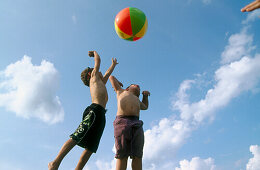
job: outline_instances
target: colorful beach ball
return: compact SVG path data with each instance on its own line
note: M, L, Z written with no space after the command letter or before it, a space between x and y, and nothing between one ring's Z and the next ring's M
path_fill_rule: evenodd
M147 19L144 13L140 10L136 8L130 7L129 7L120 11L117 15L115 19L115 28L116 32L120 38L131 41L135 41L141 38L145 35L147 28Z

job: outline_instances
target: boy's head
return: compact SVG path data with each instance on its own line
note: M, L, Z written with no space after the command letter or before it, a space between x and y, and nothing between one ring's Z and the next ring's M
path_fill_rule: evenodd
M94 69L89 67L87 68L86 69L82 71L81 75L81 79L85 85L89 87L89 84L91 76L91 73L93 70Z
M130 92L131 92L138 97L140 96L140 86L136 84L132 84L125 89Z

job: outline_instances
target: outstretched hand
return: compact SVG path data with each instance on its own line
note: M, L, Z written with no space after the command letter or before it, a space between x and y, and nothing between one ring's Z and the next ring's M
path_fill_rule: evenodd
M99 56L97 52L95 51L89 51L88 53L89 57Z
M88 53L89 57L94 57L94 51L89 51Z
M148 91L144 91L142 92L143 96L150 96L150 92Z
M241 9L241 12L249 12L254 10L258 8L260 8L260 0L256 0L253 2Z
M112 63L113 65L117 65L118 63L116 58L112 58Z

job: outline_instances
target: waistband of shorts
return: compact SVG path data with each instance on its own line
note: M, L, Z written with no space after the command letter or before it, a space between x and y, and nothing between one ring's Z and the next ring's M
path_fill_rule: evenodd
M98 104L94 103L92 103L89 107L96 109L100 111L105 114L107 110L102 106Z
M123 118L133 120L139 120L139 116L127 115L117 115L116 118Z

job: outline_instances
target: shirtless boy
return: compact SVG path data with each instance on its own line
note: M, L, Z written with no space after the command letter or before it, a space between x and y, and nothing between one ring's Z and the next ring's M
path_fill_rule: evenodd
M57 170L61 162L68 152L76 145L84 148L85 149L82 154L75 170L82 170L85 165L92 154L92 153L96 153L99 143L101 137L105 126L105 112L106 112L105 108L108 100L108 96L106 86L105 86L107 82L109 77L117 64L117 60L112 58L112 63L110 67L106 72L104 76L99 72L101 60L100 57L96 51L89 51L89 56L94 57L95 63L94 68L88 68L84 70L81 74L81 78L84 84L90 87L90 91L92 102L93 103L84 110L82 121L79 126L74 133L70 135L70 139L65 142L57 156L54 161L50 162L48 165L48 170Z
M142 103L139 99L140 92L140 88L138 85L132 84L125 89L121 89L122 83L117 80L114 76L110 76L110 81L117 95L117 114L116 118L114 122L114 132L116 153L115 158L117 159L116 164L116 170L126 170L128 157L132 158L132 170L142 170L142 161L144 141L144 132L142 127L143 123L139 118L139 114L140 110L148 110L148 97L151 93L148 91L142 91L143 96Z

